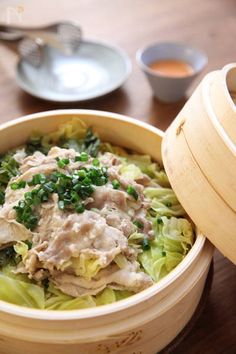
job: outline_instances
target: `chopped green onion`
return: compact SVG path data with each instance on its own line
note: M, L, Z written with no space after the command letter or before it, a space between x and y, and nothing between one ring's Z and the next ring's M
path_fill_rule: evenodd
M134 220L136 221L132 221L134 222L132 223L140 229L143 229L144 226L142 222L138 220Z
M32 242L28 240L24 241L24 242L28 247L28 249L31 249L32 247Z
M73 202L77 202L81 199L79 195L77 195L79 194L74 191L71 191L70 195L71 197L71 201Z
M76 156L75 158L75 162L80 161L84 162L88 161L89 157L87 153L83 152L81 152L81 154Z
M93 166L98 167L100 164L99 160L96 158L95 158L92 163L93 163Z
M43 188L46 192L50 193L54 192L56 187L55 183L51 182L49 182L44 184L43 183Z
M133 196L133 197L136 201L138 198L138 194L134 187L130 185L127 187L127 193L132 196Z
M159 224L163 224L163 221L161 217L158 217L157 220L158 225Z
M13 183L12 182L10 186L12 190L16 190L19 189L18 183L16 182Z
M36 174L27 183L29 186L33 186L37 185L38 187L24 194L24 199L19 201L17 206L15 206L17 221L23 224L28 228L32 230L37 226L38 221L38 217L36 214L37 208L36 210L37 205L48 201L52 193L56 193L59 199L58 204L58 208L61 210L74 210L79 213L81 213L85 210L85 206L83 200L91 196L95 188L94 186L100 186L106 184L108 180L107 168L95 166L89 168L85 168L75 171L71 174L67 173L67 174L57 171L53 172L51 175L45 176L45 174ZM61 159L57 158L57 165L61 168L69 163L69 159ZM16 184L18 185L13 185L13 189L23 185L26 186L26 181L21 181ZM79 157L83 160L88 160L89 156L85 153L81 153Z
M17 218L16 220L21 223L25 225L28 229L33 230L37 224L38 223L38 219L36 215L33 214L33 210L30 201L19 201L18 205L13 208L16 210Z
M81 203L80 203L76 205L75 208L76 212L79 213L83 213L85 209L84 205Z
M88 161L89 157L87 153L83 152L81 152L80 157L81 161Z
M38 193L37 193L39 198L40 198L42 202L48 201L49 197L48 193L42 188L41 187L38 191Z
M108 180L107 177L103 176L95 178L94 183L96 186L101 186L106 184Z
M30 192L26 192L24 195L25 200L27 200L31 202L32 200L32 193Z
M63 169L65 166L69 164L70 160L67 158L63 158L61 159L57 157L57 159L56 157L58 167Z
M58 207L60 210L64 210L65 208L65 204L63 200L60 200L58 203Z
M81 184L79 183L78 183L74 185L73 188L74 191L79 192L81 188Z
M77 176L78 174L79 178L85 178L87 174L86 170L82 169L77 171Z
M166 207L170 208L172 205L172 203L171 202L167 202L165 203Z
M20 182L14 182L10 184L11 189L13 190L22 189L20 188L25 188L26 184L26 181L22 180L18 181Z
M46 174L41 173L39 174L37 174L33 176L31 180L26 183L30 186L34 186L38 184L41 184L46 182L47 178L45 175Z
M119 189L120 187L120 182L116 179L115 178L112 182L112 185L114 189Z
M29 215L29 216L26 222L26 227L28 224L28 228L32 230L33 228L34 230L35 226L37 226L38 221L38 217L35 215Z
M142 244L142 249L145 250L145 251L150 249L150 244L148 239L146 238L144 238Z
M83 180L83 184L87 185L91 185L92 182L90 178L86 176Z
M55 183L57 182L59 177L58 176L56 173L52 173L51 177L50 175L50 180Z

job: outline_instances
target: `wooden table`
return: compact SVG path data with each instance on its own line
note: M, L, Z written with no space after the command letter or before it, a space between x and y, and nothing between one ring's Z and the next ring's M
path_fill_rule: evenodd
M166 129L183 105L184 101L170 105L161 103L153 98L149 87L135 62L135 53L137 49L155 41L172 40L188 42L206 51L209 57L209 64L202 76L208 71L219 68L226 64L235 60L236 10L236 4L234 0L158 0L73 0L69 1L47 0L26 0L22 1L10 0L0 0L0 21L28 25L36 25L62 19L71 19L79 21L83 27L84 37L105 40L122 47L129 55L133 62L133 72L126 84L122 88L107 96L90 102L70 105L50 103L33 98L21 91L16 85L14 78L14 68L17 58L4 47L0 45L0 118L1 122L27 114L40 111L59 108L89 108L116 112L129 115L148 122L164 130ZM215 260L215 275L212 290L204 313L189 336L182 343L176 352L182 354L232 354L236 353L236 267L216 251ZM200 76L194 85L201 79Z

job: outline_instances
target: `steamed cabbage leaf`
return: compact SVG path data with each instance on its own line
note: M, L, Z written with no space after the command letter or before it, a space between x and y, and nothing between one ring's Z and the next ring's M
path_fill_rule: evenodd
M115 291L113 289L109 288L105 288L100 294L96 295L96 304L97 306L101 305L110 304L116 302L116 298Z
M50 310L70 310L83 309L98 306L109 304L126 298L132 295L133 293L128 291L118 290L114 290L110 288L106 288L100 293L95 296L91 296L89 295L81 297L74 298L68 295L63 294L62 292L54 287L52 283L49 284L47 298L45 304L45 309Z
M154 182L163 187L168 187L170 186L168 178L165 172L160 166L157 162L152 162L151 157L147 155L141 155L131 154L126 157L124 161L127 165L132 164L139 168L142 173L146 174L151 178L152 178Z
M100 152L109 152L119 156L121 158L123 165L128 167L130 165L136 166L142 173L147 174L151 178L158 184L163 187L171 187L167 176L164 170L160 166L157 162L152 161L150 156L148 155L128 154L126 150L118 146L111 145L110 143L102 143L100 147ZM138 171L136 168L136 172Z
M48 290L47 297L47 298L45 302L45 309L50 310L69 310L82 309L96 306L96 302L94 300L92 296L86 296L74 298L74 297L67 295L63 293L60 290L56 289L50 282Z
M87 128L86 123L85 123L81 120L77 118L74 118L69 121L60 125L59 128L51 133L46 134L43 136L42 143L43 146L54 145L58 144L59 141L64 140L73 139L77 139L79 140L84 138L86 134Z
M169 188L155 188L149 187L144 190L144 192L145 196L150 199L151 199L151 210L154 212L155 216L182 216L186 214L185 211L179 202L173 190ZM152 212L151 215L153 214Z
M102 267L101 261L100 258L96 257L96 255L90 255L81 253L79 257L74 257L69 260L66 264L62 266L61 270L63 270L67 268L68 267L72 268L77 276L81 276L89 280L95 276Z
M144 269L152 278L156 282L166 275L181 262L192 246L194 239L193 228L189 221L185 219L172 217L170 218L162 217L156 221L154 226L155 234L155 239L150 242L150 249L144 252L139 255L139 261Z
M15 245L12 247L14 247L14 251L15 251L17 255L21 256L22 260L24 261L26 258L28 254L28 251L29 247L27 243L21 241L17 241Z
M128 156L127 152L122 148L118 146L113 145L107 142L102 142L100 146L100 150L102 153L109 152L116 155L126 157L124 156Z
M78 118L75 117L68 122L61 124L57 130L47 134L43 135L38 132L34 132L26 146L25 152L30 155L37 151L47 154L51 147L57 145L63 148L71 149L71 148L78 152L86 152L95 158L97 156L100 146L100 140L98 136L94 134L91 128L87 128L86 124Z
M8 276L0 272L0 299L7 302L18 305L33 308L43 309L45 305L44 290L43 288L37 285L27 282L22 281Z
M9 264L3 267L2 268L0 274L2 274L8 277L18 280L28 283L32 283L32 280L28 278L27 274L23 273L16 273L15 271L16 269L14 264L10 264L9 262Z
M140 168L133 164L129 164L127 165L123 165L120 170L120 172L123 177L128 179L135 180L141 177L142 177L142 170L141 172Z
M125 290L116 290L109 288L105 288L100 294L96 295L96 304L97 306L109 304L122 300L132 295L133 295L133 293L129 291Z

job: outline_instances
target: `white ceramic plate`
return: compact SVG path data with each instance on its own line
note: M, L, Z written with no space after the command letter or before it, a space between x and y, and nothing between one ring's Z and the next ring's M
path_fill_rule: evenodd
M95 41L82 41L77 51L71 56L66 55L51 47L46 46L44 50L44 57L42 65L38 68L31 65L23 59L19 61L17 68L17 80L18 84L23 90L32 95L39 98L51 101L62 102L76 102L90 100L104 95L113 91L122 85L128 77L131 71L131 62L127 54L119 48Z

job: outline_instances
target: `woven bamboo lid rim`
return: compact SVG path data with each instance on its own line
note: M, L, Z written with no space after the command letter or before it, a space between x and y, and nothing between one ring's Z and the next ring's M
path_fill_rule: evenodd
M236 97L236 64L230 64L225 67L220 71L215 72L214 78L211 82L210 87L210 97L211 105L214 105L214 109L218 119L232 141L236 144L236 126L235 122L236 118L236 107L235 103Z
M232 63L223 67L222 71L221 71L223 78L223 86L225 94L228 100L228 102L231 107L230 107L234 112L236 115L236 106L234 102L230 93L229 86L227 83L230 79L229 75L231 74L231 71L235 70L235 76L236 74L236 63ZM236 92L236 86L234 91Z
M210 97L210 83L213 78L209 75L203 80L202 91L202 99L207 112L209 118L219 134L226 145L232 152L235 156L236 158L236 147L234 143L218 119L211 104ZM231 100L233 103L232 99Z

